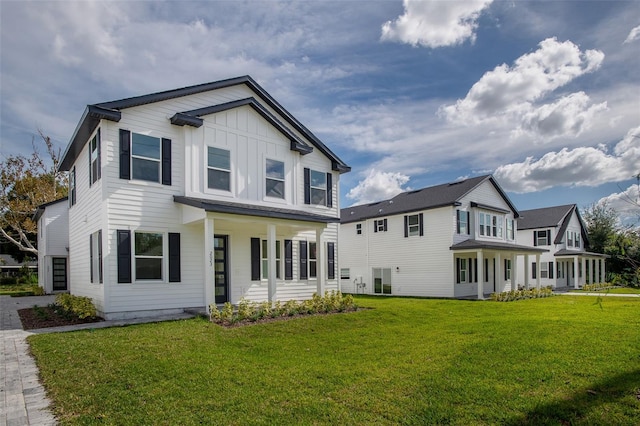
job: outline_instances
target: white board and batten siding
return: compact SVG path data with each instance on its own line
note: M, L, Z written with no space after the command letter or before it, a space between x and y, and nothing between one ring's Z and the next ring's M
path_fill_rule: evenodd
M53 269L52 258L56 257L68 259L69 235L69 226L68 201L61 201L46 206L45 209L38 222L38 281L40 286L44 288L45 292L49 293L53 291Z

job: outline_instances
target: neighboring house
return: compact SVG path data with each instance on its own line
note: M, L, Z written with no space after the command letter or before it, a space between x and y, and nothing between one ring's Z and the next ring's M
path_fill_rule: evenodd
M532 246L544 248L550 250L541 255L539 269L536 264L531 264L531 280L539 277L543 286L550 285L554 287L572 287L577 288L586 283L605 282L605 263L606 255L588 252L588 239L586 227L575 204L565 205L521 211L518 221L518 241ZM523 280L526 267L521 261L519 269L519 280Z
M519 213L493 177L487 175L402 193L388 200L342 209L340 235L340 267L341 289L345 292L390 295L448 297L473 297L484 298L488 293L505 291L517 287L515 266L517 258L524 258L528 264L530 255L535 259L549 249L524 246L517 241L516 219ZM529 285L528 281L520 284Z
M37 272L38 266L36 261L30 260L26 261L22 263L17 262L11 255L7 254L0 254L0 277L14 277L19 275L21 270L26 267L33 273Z
M212 303L237 302L242 298L257 301L268 301L311 298L312 293L338 289L337 268L340 174L351 169L251 78L247 76L93 105L88 105L62 158L60 169L70 172L69 211L70 293L91 297L104 318L120 318L178 311L188 308L202 308Z
M69 221L68 198L66 197L38 206L34 219L37 225L38 233L37 245L38 249L38 284L44 289L45 293L63 292L68 290L68 264L69 242Z

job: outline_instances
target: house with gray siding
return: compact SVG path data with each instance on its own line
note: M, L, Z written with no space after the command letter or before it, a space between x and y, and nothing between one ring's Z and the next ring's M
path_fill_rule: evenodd
M527 268L532 258L539 267L541 255L550 249L523 244L518 238L517 220L520 214L492 175L485 175L402 193L390 199L342 209L339 239L340 251L340 284L343 292L384 295L443 297L476 297L481 299L494 292L502 292L522 286L541 285L537 279L529 279L529 271L523 275L525 281L518 282L518 260L522 259L523 268Z
M87 106L63 156L59 169L70 172L69 208L69 289L72 294L91 297L104 318L121 318L171 312L240 300L268 301L310 298L313 293L339 289L337 270L340 175L351 169L251 77L246 76Z

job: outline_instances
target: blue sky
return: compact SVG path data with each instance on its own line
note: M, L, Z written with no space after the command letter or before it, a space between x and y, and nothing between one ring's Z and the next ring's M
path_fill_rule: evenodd
M59 2L0 1L1 51L0 149L2 155L28 153L38 127L64 149L86 105L249 74L353 168L341 177L341 207L388 198L401 191L452 181L464 177L492 172L520 210L574 202L582 207L606 198L611 205L624 212L630 205L623 198L638 196L634 175L640 171L640 3L636 1L467 1L223 2Z

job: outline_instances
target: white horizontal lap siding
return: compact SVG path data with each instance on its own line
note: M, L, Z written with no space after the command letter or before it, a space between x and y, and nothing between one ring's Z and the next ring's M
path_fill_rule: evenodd
M368 232L373 225L373 221L362 221L353 223L341 224L339 232L339 268L348 268L350 275L349 279L340 280L341 291L347 293L355 293L362 290L356 287L356 281L360 283L360 276L363 282L367 281L367 276L369 268L368 263L368 254L369 250L367 245L368 239ZM357 224L362 224L362 234L358 235L356 229Z
M44 225L44 240L43 244L39 246L43 251L43 255L56 256L67 256L67 248L69 245L69 225L68 202L60 202L47 207L42 218Z
M102 161L103 171L101 179L89 187L89 174L88 143L84 147L74 164L76 171L76 204L69 209L69 285L71 294L92 298L99 312L103 313L105 308L104 285L90 282L90 257L89 240L91 234L103 228L103 214L102 193L105 180L104 172L105 160L104 153L106 144L102 141Z
M298 206L312 213L335 217L339 216L339 173L332 171L332 165L330 160L316 149L313 152L302 157L300 163L298 173L298 182L296 190L298 202ZM304 204L304 168L308 168L320 172L332 174L332 207L321 206L310 204Z

